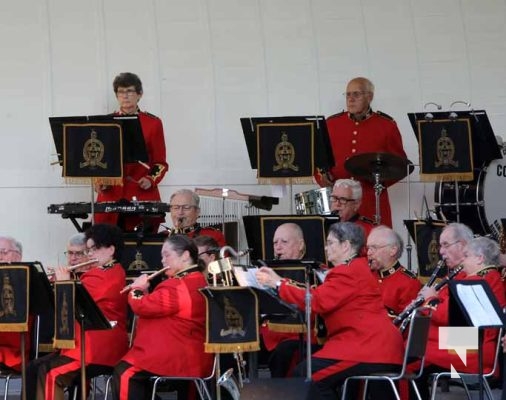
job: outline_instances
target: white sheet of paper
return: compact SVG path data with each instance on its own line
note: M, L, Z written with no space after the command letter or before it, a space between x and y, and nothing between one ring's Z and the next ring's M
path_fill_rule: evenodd
M482 326L499 326L503 324L495 309L489 299L482 285L469 285L457 284L456 287L458 296L470 316L473 326L477 327Z

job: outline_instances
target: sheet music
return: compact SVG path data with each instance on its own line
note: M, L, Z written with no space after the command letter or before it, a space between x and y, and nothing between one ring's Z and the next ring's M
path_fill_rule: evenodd
M325 281L326 276L329 270L317 269L314 270L316 276L321 284Z
M476 327L483 326L502 326L502 322L483 287L480 285L469 285L457 284L456 287L458 296L468 314L472 321L472 325Z
M235 277L238 283L242 287L254 287L260 289L266 289L258 282L256 278L256 273L259 269L257 267L251 268L246 268L234 266L233 269Z

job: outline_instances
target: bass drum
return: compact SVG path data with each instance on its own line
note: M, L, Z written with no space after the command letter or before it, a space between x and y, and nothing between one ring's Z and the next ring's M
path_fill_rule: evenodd
M332 190L329 186L324 188L316 189L296 194L294 196L296 214L301 215L331 215L330 201L330 197Z
M468 182L437 182L435 189L435 200L436 210L440 217L449 221L457 221L457 206L456 195L457 193L460 213L460 221L470 227L475 234L491 234L494 238L498 237L501 225L501 219L506 217L506 209L503 202L506 197L506 159L501 159L490 162L485 168L475 170L475 180Z

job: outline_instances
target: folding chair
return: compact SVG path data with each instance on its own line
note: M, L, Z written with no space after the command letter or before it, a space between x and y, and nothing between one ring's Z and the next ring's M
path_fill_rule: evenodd
M365 399L367 394L367 387L368 381L373 380L377 381L381 380L390 382L391 387L395 395L397 400L400 400L400 396L394 381L406 380L411 383L418 399L421 400L421 397L415 381L422 375L425 357L426 348L430 324L431 314L422 314L420 309L416 309L411 321L406 346L402 367L400 373L384 372L379 372L368 375L360 375L348 377L345 381L343 387L341 400L345 400L349 380L361 380L365 382L363 394L363 399ZM408 364L419 360L420 364L419 370L415 373L407 371Z
M493 377L498 366L499 355L501 350L501 340L503 329L499 329L495 351L493 366L490 371L484 372L481 376L477 373L464 373L458 372L459 377L454 379L460 379L468 399L472 400L468 385L469 381L479 382L481 378L485 392L489 400L495 400L489 384L486 378ZM431 374L432 383L431 388L431 400L434 400L436 396L438 382L441 377L453 378L451 372L440 372Z
M40 321L40 317L37 315L31 332L28 335L31 342L31 352L29 360L30 361L38 357L39 339ZM0 370L0 380L5 380L4 389L4 400L8 400L8 394L10 382L15 379L22 379L22 373L11 369L6 369L4 370Z
M194 382L201 400L213 400L211 394L207 385L207 382L211 381L215 376L217 364L217 359L220 354L216 354L214 359L213 366L212 370L209 376L203 378L201 377L195 377L165 376L153 376L153 386L151 400L155 400L158 384L169 381L189 381Z

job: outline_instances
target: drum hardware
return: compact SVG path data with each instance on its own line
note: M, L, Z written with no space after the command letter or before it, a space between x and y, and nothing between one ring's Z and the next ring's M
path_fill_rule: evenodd
M386 187L382 184L387 181L397 181L409 175L414 169L413 164L408 160L393 154L392 153L364 153L353 156L346 160L344 165L346 170L353 176L360 178L373 183L374 185L376 209L375 224L379 225L381 223L380 204L380 195Z
M315 189L295 194L294 196L296 215L331 215L330 196L332 191L332 187L325 187L323 188Z

